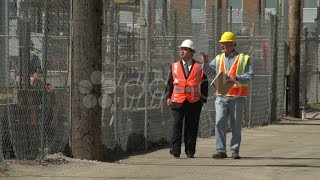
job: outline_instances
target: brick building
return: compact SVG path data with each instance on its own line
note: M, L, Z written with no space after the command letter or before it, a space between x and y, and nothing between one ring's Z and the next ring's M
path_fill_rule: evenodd
M212 30L213 12L213 7L220 7L225 13L222 18L222 22L228 22L231 18L227 15L230 11L230 7L231 5L233 10L232 21L232 31L241 32L245 28L240 26L249 26L245 21L252 21L256 19L260 16L268 15L268 13L275 14L277 10L281 16L286 16L288 12L288 0L218 0L191 0L187 1L183 0L168 0L169 9L177 9L178 16L184 16L185 23L190 23L191 34L194 32L200 32L196 27L207 27L205 28L209 34ZM315 26L314 18L315 20L317 12L317 0L304 0L302 4L303 10L303 25L309 26L311 31L313 31ZM164 2L161 0L157 0L158 3ZM229 28L225 25L224 29L226 30Z
M229 30L232 26L232 30L238 33L250 28L251 24L250 23L257 19L259 16L268 19L268 13L275 14L277 10L281 16L286 16L288 12L288 6L289 0L186 0L155 0L153 1L148 1L151 5L152 26L156 26L159 29L163 28L163 24L169 23L170 24L164 26L170 26L173 20L175 9L176 11L176 17L180 26L183 30L179 29L179 33L186 35L191 35L197 33L203 33L203 30L209 34L212 33L214 17L215 13L213 7L220 6L222 12L221 14L222 30ZM317 10L317 0L304 0L302 3L303 25L308 26L311 31L314 31L315 24L314 19L316 18ZM140 1L135 1L136 5L135 6L135 17L125 17L128 16L133 16L129 13L123 13L129 8L120 8L120 19L135 19L135 23L137 23L140 15L139 9ZM232 16L230 16L230 6L232 6ZM126 3L130 5L131 0L127 0ZM165 20L161 20L165 14L166 15ZM232 25L228 24L232 18ZM126 2L124 0L120 0L117 2ZM181 27L182 23L184 27Z

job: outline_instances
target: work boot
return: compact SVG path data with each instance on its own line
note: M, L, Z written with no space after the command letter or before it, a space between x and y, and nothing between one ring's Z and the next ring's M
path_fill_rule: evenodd
M174 156L175 158L179 158L180 157L180 153L174 152L170 150L170 154Z
M218 152L214 154L211 156L215 159L220 159L227 158L227 154L224 152Z
M240 158L239 153L235 152L232 153L232 158L235 159L240 159L241 157Z
M187 154L187 157L190 158L194 158L194 155L192 154Z

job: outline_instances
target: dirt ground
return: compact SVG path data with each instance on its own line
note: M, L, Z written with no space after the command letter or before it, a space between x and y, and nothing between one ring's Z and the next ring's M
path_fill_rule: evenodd
M246 180L267 179L296 179L313 180L320 179L320 143L319 139L320 135L320 120L311 120L287 119L278 124L261 127L247 129L243 129L243 137L240 155L243 157L239 160L234 160L230 158L220 160L212 159L211 156L214 151L214 138L198 139L197 144L197 151L194 159L188 159L183 153L180 158L176 159L171 156L168 149L162 149L145 154L132 156L118 161L114 163L101 162L75 159L66 157L61 154L55 154L48 156L42 161L27 161L7 160L0 165L0 179L109 179L184 179L242 179ZM229 145L230 139L230 134L228 134L227 146Z

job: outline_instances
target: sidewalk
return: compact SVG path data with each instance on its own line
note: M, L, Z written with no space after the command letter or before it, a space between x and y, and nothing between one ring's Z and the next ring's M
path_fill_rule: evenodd
M234 160L230 158L222 160L217 160L210 158L214 151L214 138L198 140L197 152L194 159L187 159L183 153L181 159L174 159L168 155L168 149L141 156L135 156L121 162L123 164L138 165L147 172L147 168L158 165L161 176L170 179L262 179L320 179L320 121L316 120L296 120L292 121L281 121L279 124L249 129L244 129L242 145L240 154L243 158L239 160ZM231 134L228 134L227 147L229 143ZM228 155L231 155L229 149ZM156 178L159 176L150 176Z
M198 180L207 179L213 180L238 179L248 180L265 179L294 179L313 180L320 179L320 120L302 120L296 119L291 121L287 120L281 121L279 124L247 129L243 129L243 137L240 155L243 158L239 160L234 160L230 158L219 160L210 157L214 152L214 138L200 139L197 142L197 151L194 159L188 159L183 152L180 159L176 159L171 156L168 149L164 149L142 155L133 156L115 163L108 163L88 161L73 160L67 159L68 163L58 165L40 166L25 166L22 164L11 164L9 170L5 179L15 179L19 178L28 179L42 178L49 179L172 179L185 180L194 179ZM228 140L227 147L230 141L230 133L227 134ZM0 173L0 179L5 177ZM231 156L229 148L227 154Z

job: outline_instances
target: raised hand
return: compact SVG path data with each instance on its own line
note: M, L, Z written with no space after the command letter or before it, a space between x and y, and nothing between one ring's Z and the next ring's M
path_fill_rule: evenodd
M201 56L201 58L205 64L206 63L210 60L208 60L208 55L204 52L200 52Z

